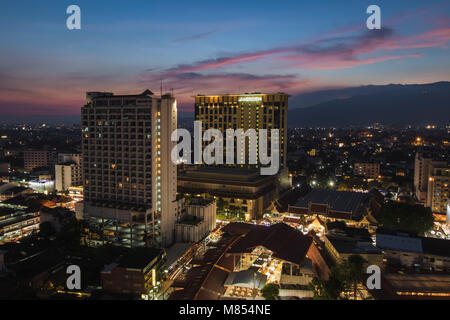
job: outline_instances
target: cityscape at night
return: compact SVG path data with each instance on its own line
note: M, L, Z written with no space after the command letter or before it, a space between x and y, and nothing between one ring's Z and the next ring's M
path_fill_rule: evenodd
M251 1L32 1L2 1L0 18L0 300L86 300L138 300L182 318L192 316L196 318L251 315L277 318L284 307L295 308L311 300L372 301L450 300L450 1L426 1Z

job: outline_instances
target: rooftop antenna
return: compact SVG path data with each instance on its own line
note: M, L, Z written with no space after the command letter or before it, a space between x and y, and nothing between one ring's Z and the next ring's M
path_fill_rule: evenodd
M161 78L161 84L160 86L161 98L163 94L163 81Z

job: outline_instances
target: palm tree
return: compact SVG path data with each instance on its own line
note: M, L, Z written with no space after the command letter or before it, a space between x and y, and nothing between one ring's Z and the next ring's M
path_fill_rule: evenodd
M267 300L274 300L277 295L278 297L279 291L279 289L277 285L272 283L268 283L270 284L266 284L261 290L262 296Z
M349 256L346 262L346 266L348 271L347 276L347 281L353 286L353 290L354 298L356 301L357 290L357 286L358 284L361 280L363 276L364 272L364 265L367 261L361 256L356 254L354 255Z

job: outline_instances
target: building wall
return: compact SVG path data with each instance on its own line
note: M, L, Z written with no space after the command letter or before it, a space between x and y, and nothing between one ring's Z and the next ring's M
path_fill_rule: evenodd
M380 164L378 163L355 163L354 168L354 174L360 176L366 177L367 178L376 179L378 176L380 172Z
M7 175L8 173L9 175L10 169L10 164L6 162L0 162L0 175L3 174Z
M12 216L8 218L4 218L0 227L0 241L6 241L4 242L14 241L18 240L24 237L29 235L31 232L39 230L40 218L39 212L31 213L27 213L18 211ZM22 221L16 221L14 220L21 216L22 216ZM10 224L7 220L11 220Z
M426 205L431 208L432 211L437 213L446 214L447 210L447 204L450 197L450 167L434 167L430 173L428 180L428 185L427 200Z
M104 291L119 293L124 294L132 294L139 295L148 292L146 288L150 285L145 281L144 276L141 270L129 270L126 268L117 267L109 273L101 272L102 284Z
M195 217L201 220L198 223L194 224L185 223L181 222L175 224L176 242L197 242L207 236L210 232L216 228L216 203L217 202L213 201L206 205L186 205L185 210L187 216Z
M199 95L195 97L195 120L202 122L202 130L205 131L210 128L215 128L221 131L224 136L226 129L242 129L245 131L250 128L255 129L269 129L280 129L280 167L286 167L287 155L287 125L288 103L288 95L283 93L278 93L274 94L256 94L234 95L205 96ZM236 142L234 153L236 157L235 166L245 166L236 164L238 158L244 160L248 167L253 167L249 165L248 157L248 148L245 153L245 158L241 158L241 155L237 155ZM224 145L224 153L226 149Z
M27 150L29 151L24 151L24 169L27 170L32 170L35 168L40 167L51 166L55 164L57 159L57 153L52 151L42 151Z
M78 165L81 165L82 163L82 156L81 154L65 153L59 153L58 156L58 163L68 162L71 161Z
M175 99L167 94L161 101L160 107L155 115L155 120L152 133L156 136L153 140L153 147L156 152L155 164L152 172L156 180L153 187L153 206L156 210L157 214L161 219L160 230L161 242L164 247L171 245L174 241L176 212L177 210L176 196L177 190L177 169L171 158L171 151L176 146L176 142L172 142L171 137L172 133L177 127L177 104Z
M285 263L287 265L291 265L290 271L289 274L285 274L281 272L280 280L280 284L288 284L307 285L311 282L315 275L313 271L309 269L300 267L299 269L297 265L294 265L289 263L283 262L283 267L285 267ZM286 268L289 269L289 267Z
M226 206L235 206L244 209L245 220L249 221L253 219L257 219L262 217L264 210L266 210L276 198L277 192L276 188L263 193L261 192L272 185L276 185L276 180L270 179L259 184L253 185L247 185L244 183L240 183L214 182L212 177L202 181L191 180L187 177L184 177L178 180L178 185L181 189L192 190L192 193L199 189L198 193L193 193L194 196L201 196L205 198L214 197L218 202L221 198L226 204ZM256 194L261 194L260 197ZM233 195L232 197L228 195Z
M410 252L391 250L383 250L385 259L388 264L399 265L409 267L414 267L415 265L419 265L423 268L428 269L432 268L436 271L450 271L450 258L446 257L420 253Z
M447 163L440 161L434 161L430 158L426 158L420 153L416 153L415 161L414 174L414 185L417 199L428 206L432 206L429 203L428 189L429 185L429 179L432 174L434 167L445 166Z
M312 243L307 253L307 257L311 259L312 260L314 269L319 278L323 280L327 280L330 274L330 269L328 265L324 259L322 255L314 243Z
M133 215L132 208L140 208L144 216L145 231L151 239L151 244L155 246L167 246L173 242L176 201L176 168L170 158L172 143L170 137L172 130L176 128L176 100L170 96L156 97L148 93L137 95L114 95L110 93L87 93L87 105L82 108L82 134L84 203L102 203L106 206L129 207L129 217ZM102 218L101 213L106 211L91 205L77 206L84 211L82 216Z
M68 189L73 186L79 186L83 183L82 178L82 169L80 165L70 164L72 165L64 165L57 164L55 167L55 189L58 191L64 191Z

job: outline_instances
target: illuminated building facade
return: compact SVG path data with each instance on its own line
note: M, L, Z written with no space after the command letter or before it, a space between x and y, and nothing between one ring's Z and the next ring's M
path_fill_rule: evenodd
M258 170L229 168L201 167L199 168L189 169L184 172L179 174L178 181L178 191L186 197L192 197L213 198L217 200L218 219L228 219L235 218L248 221L262 218L264 211L272 202L276 197L278 192L277 187L277 176L261 176Z
M376 179L380 173L380 164L378 163L355 163L354 168L354 174L358 176L362 176L366 178L372 179Z
M416 153L415 159L414 176L414 186L417 199L421 202L425 204L427 201L427 194L429 179L433 169L433 167L438 166L446 165L446 163L441 161L433 161L433 159L424 155L421 153Z
M450 197L450 167L446 166L441 166L433 168L428 179L427 206L430 207L433 212L437 213L446 214L447 210L448 201Z
M137 297L144 295L152 294L157 289L161 275L161 270L165 257L165 253L163 249L143 248L137 248L130 251L120 258L120 262L108 264L102 271L101 274L102 286L105 291L115 293L129 295L133 295Z
M34 168L50 166L55 164L57 160L57 154L55 151L39 150L28 150L24 152L24 166L25 170L33 170Z
M231 94L221 95L199 95L195 96L195 121L202 121L202 128L203 132L208 129L213 128L220 130L225 137L225 129L243 129L245 133L249 129L254 129L258 132L259 129L267 129L270 137L270 129L280 129L280 168L286 168L287 154L287 135L288 95L284 93L267 94L257 93L236 95ZM243 154L238 156L235 143L234 152L236 160L240 158L244 160L245 165L237 164L232 166L253 167L249 163L249 158L248 145L246 142L245 159ZM268 151L270 155L270 143L268 143ZM227 151L224 145L224 153ZM259 140L257 146L259 151Z
M82 109L82 145L84 201L77 204L77 217L88 222L86 242L91 245L109 243L127 247L156 246L164 247L171 244L174 238L174 225L178 208L176 200L176 165L172 163L170 153L175 144L170 139L170 135L177 125L176 100L169 94L157 98L150 90L136 95L118 95L102 92L87 92L87 103Z
M81 154L58 154L58 162L55 166L55 190L59 191L69 190L68 189L73 186L82 186L82 159Z

